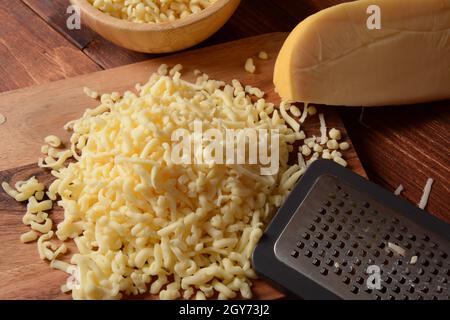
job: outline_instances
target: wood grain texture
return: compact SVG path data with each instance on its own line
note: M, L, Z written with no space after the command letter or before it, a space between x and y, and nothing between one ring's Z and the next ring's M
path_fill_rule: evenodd
M141 61L151 58L155 55L134 52L117 46L92 31L81 19L82 24L80 30L69 30L66 26L66 21L68 17L66 13L67 8L70 4L69 0L21 0L50 26L76 46L100 66L105 69Z
M81 29L74 29L72 30L68 29L66 25L68 17L67 10L70 5L70 0L21 0L24 4L30 8L35 14L41 18L50 26L80 49L84 48L94 39L98 37L96 33L84 25L82 25Z
M1 76L0 91L5 91L27 86L44 83L91 72L98 71L99 67L38 17L27 7L19 1L0 1L0 18L2 22L2 28L0 28L0 70Z
M449 158L450 142L449 138L450 126L450 101L440 102L409 106L374 108L365 108L363 116L363 125L358 121L361 111L343 108L339 110L350 133L350 136L371 180L384 186L389 190L395 190L398 185L403 184L405 190L401 195L414 203L419 203L427 179L431 177L435 180L426 210L441 219L450 223L450 185L450 162Z
M85 96L81 90L85 85L101 92L122 91L133 88L136 82L143 83L162 62L171 65L182 62L187 79L194 79L193 70L199 69L207 73L213 78L228 81L237 78L243 83L259 87L266 92L268 100L278 104L279 99L273 90L272 79L273 66L276 55L286 36L284 33L275 33L215 46L108 70L0 95L0 113L7 115L8 121L0 127L0 135L6 139L0 146L0 181L15 181L36 175L38 179L50 183L50 174L33 164L39 156L39 150L44 137L51 133L59 135L67 142L69 136L61 128L67 121L80 117L86 108L95 106L97 102ZM47 263L40 261L37 255L35 244L20 244L19 235L28 229L22 224L21 218L25 211L25 207L11 199L1 190L0 195L0 242L8 243L0 249L0 257L9 257L0 259L0 299L34 298L55 299L67 298L71 296L59 293L59 287L63 282L65 277L61 272L50 269ZM256 74L246 73L243 67L246 57L256 55L261 50L266 50L271 58L266 61L256 60L257 68ZM256 281L255 286L255 298L272 299L283 297L280 293L261 281ZM346 137L345 129L333 108L323 108L329 127L340 128ZM351 168L364 176L364 172L353 148L346 155ZM307 133L318 134L319 123L318 116L313 116L305 124L304 129ZM61 217L61 211L57 209L51 215L58 221ZM208 57L214 57L224 62L220 64L212 63ZM140 298L154 298L145 296Z

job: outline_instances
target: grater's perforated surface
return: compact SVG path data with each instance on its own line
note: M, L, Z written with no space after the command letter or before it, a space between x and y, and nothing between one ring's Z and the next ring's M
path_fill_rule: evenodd
M360 191L330 175L323 175L318 179L277 240L274 248L277 259L344 299L415 299L450 299L450 243L438 235L425 229L413 221L377 202L368 200L370 196ZM367 269L369 265L378 265L381 270L381 289L368 289L366 282L368 278ZM388 248L389 243L397 245L406 251L404 256ZM417 257L417 263L410 263L413 256Z

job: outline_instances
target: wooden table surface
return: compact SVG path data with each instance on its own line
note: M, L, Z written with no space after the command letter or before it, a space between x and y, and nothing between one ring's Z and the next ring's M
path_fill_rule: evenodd
M412 202L418 203L427 178L431 176L435 181L427 209L431 213L450 222L450 160L449 156L450 144L450 101L422 105L365 109L362 123L360 120L361 108L338 108L370 179L393 191L399 184L403 184L405 188L403 195ZM7 91L110 68L144 60L156 56L131 52L120 48L101 38L84 25L80 30L68 31L66 25L68 0L15 0L0 2L0 16L2 27L0 31L0 92ZM319 10L344 1L345 0L244 0L232 19L214 36L199 46L204 46L260 34L278 31L290 31L300 21L309 15Z

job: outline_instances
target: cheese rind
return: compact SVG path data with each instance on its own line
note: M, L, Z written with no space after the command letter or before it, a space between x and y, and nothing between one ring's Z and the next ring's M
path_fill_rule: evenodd
M331 105L364 106L395 105L417 103L450 98L450 0L361 0L331 7L309 17L299 24L289 36L280 52L275 66L274 81L277 90L284 101L298 101ZM367 23L369 16L366 9L371 5L379 5L381 16L381 29L368 30Z

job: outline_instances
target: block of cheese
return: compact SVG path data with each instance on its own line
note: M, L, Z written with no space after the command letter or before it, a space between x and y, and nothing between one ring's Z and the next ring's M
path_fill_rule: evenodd
M360 0L331 7L309 17L299 24L288 37L279 54L274 71L274 81L277 91L283 100L333 105L362 106L396 105L450 99L450 0ZM374 12L367 8L372 5L378 6L380 15L380 29L367 28L367 20L374 22Z

